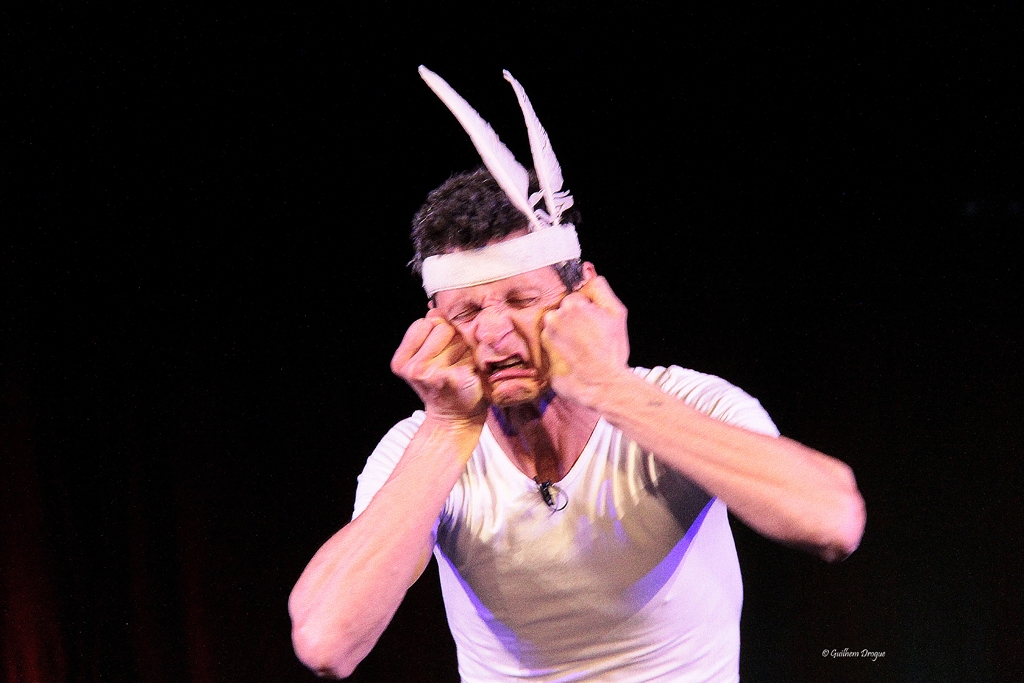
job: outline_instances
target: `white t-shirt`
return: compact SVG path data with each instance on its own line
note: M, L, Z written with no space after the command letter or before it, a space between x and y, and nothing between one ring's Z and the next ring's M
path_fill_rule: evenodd
M463 474L449 496L435 528L435 545L449 625L457 646L460 674L464 682L537 681L660 681L676 683L738 680L739 624L742 599L741 577L725 505L668 468L601 418L576 464L551 492L565 508L554 512L540 495L537 484L513 465L486 426ZM778 431L758 401L720 378L673 366L633 371L711 417L753 431L778 436ZM425 416L419 411L391 429L370 457L359 479L354 517L361 513L389 476Z

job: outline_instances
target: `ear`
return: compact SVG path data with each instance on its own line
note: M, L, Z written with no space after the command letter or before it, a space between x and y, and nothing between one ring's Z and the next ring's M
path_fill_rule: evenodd
M582 280L575 286L574 291L578 291L581 288L588 282L597 276L596 270L592 262L587 261L582 264Z
M427 303L428 305L428 310L432 310L436 308L435 294L435 296L429 298Z

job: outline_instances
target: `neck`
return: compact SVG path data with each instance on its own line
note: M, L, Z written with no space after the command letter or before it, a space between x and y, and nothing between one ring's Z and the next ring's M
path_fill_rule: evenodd
M496 440L510 459L524 474L539 481L560 481L568 472L579 457L599 419L596 412L549 392L532 402L505 407L492 407L488 417L488 424Z

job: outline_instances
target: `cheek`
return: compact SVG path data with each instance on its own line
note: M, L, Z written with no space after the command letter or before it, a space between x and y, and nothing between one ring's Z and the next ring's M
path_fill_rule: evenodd
M525 313L516 317L514 324L516 332L525 343L529 350L534 363L538 365L538 359L542 359L540 336L543 323L542 321L545 311Z
M470 325L466 325L456 326L456 330L462 340L470 350L474 353L479 345L476 339L475 328L471 323Z

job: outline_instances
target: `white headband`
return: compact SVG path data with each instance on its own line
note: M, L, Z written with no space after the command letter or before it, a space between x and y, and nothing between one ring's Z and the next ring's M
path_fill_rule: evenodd
M423 284L429 298L437 292L488 283L568 260L579 258L581 251L576 232L571 223L555 228L550 228L476 249L429 257L424 260L422 266Z
M559 223L562 212L572 206L573 200L568 191L562 191L562 173L545 131L541 125L524 90L508 71L504 71L504 78L512 84L524 115L540 191L530 195L528 189L528 173L478 113L442 79L421 65L418 72L426 83L454 114L468 134L487 168L512 203L529 221L529 234L476 249L428 257L422 263L423 286L429 298L440 291L487 283L564 261L579 258L581 251L574 225ZM542 197L547 210L535 208Z

